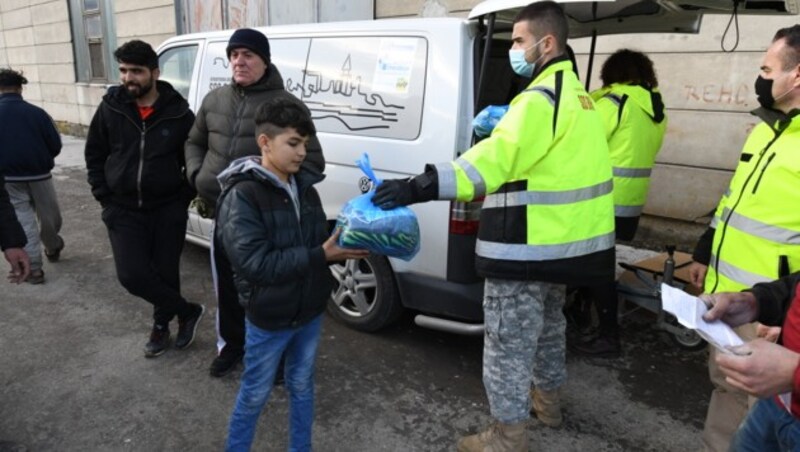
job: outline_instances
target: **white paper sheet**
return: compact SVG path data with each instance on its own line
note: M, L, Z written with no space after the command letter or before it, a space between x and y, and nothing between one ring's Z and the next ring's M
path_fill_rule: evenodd
M663 309L675 316L680 324L687 328L695 330L709 343L726 353L732 353L730 348L744 343L731 327L722 321L706 322L702 317L707 310L705 303L701 300L681 290L662 283L661 288Z

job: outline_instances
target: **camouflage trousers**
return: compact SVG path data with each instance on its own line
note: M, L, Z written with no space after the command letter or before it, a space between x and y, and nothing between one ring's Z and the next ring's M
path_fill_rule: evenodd
M540 282L486 279L483 304L485 329L483 363L483 380L489 401L492 418L503 423L516 423L529 419L531 382L542 390L548 391L560 387L566 379L565 352L565 330L566 322L562 310L565 300L565 285Z

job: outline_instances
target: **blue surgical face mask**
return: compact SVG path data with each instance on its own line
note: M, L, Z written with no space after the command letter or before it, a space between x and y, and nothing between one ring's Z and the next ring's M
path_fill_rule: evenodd
M526 49L509 49L509 58L511 66L515 73L526 78L530 78L532 75L538 62L544 55L540 55L533 63L528 63L525 57L526 52L536 46L544 40L544 38L542 38Z

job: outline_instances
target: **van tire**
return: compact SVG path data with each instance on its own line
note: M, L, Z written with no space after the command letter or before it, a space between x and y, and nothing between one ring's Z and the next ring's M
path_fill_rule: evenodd
M375 332L390 325L397 320L402 313L403 308L391 266L386 258L378 255L370 254L366 259L350 259L343 263L334 263L330 267L336 282L327 306L328 311L332 316L346 325L354 329L367 332ZM354 294L363 297L364 304L358 308ZM359 288L359 283L365 287Z

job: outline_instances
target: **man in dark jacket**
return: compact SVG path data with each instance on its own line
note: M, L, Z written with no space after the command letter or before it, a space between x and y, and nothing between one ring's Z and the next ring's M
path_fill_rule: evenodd
M134 39L115 51L120 73L121 85L108 90L91 123L85 150L89 182L94 196L103 206L102 219L107 226L119 281L131 294L141 297L154 306L154 325L145 349L145 356L152 357L162 354L170 344L169 322L177 315L179 328L175 343L175 348L184 349L193 342L197 325L204 311L203 306L187 302L180 293L179 262L184 242L188 205L194 193L188 185L184 173L183 146L194 119L187 102L167 83L159 81L158 57L149 44Z
M255 127L254 119L256 108L267 100L281 98L295 102L307 112L307 107L298 99L285 90L283 80L277 68L271 63L269 42L265 35L253 29L239 29L230 37L227 52L232 71L232 83L212 91L204 98L186 144L186 167L189 180L198 192L200 204L198 211L206 217L213 217L213 209L221 190L217 177L233 160L246 156L259 156L260 151L254 139ZM230 372L244 356L244 310L238 303L230 265L220 253L212 251L213 265L216 270L216 290L218 301L217 324L219 351L210 368L210 375L220 377ZM322 173L324 169L324 158L317 138L312 136L307 147L307 155L304 166ZM212 250L218 248L213 243Z
M10 69L1 69L0 74L0 125L0 171L6 178L5 188L15 209L17 217L27 236L26 251L31 261L31 273L27 281L33 284L40 284L44 282L42 243L49 261L57 261L65 242L59 234L63 222L51 174L55 157L60 153L62 145L59 135L50 116L42 109L23 100L22 87L28 80L20 73Z
M24 248L26 241L26 235L21 225L17 220L14 209L10 202L8 194L4 188L4 179L2 174L0 174L0 248L11 267L8 277L9 281L13 283L19 283L23 281L28 277L30 270L30 263L29 258Z

